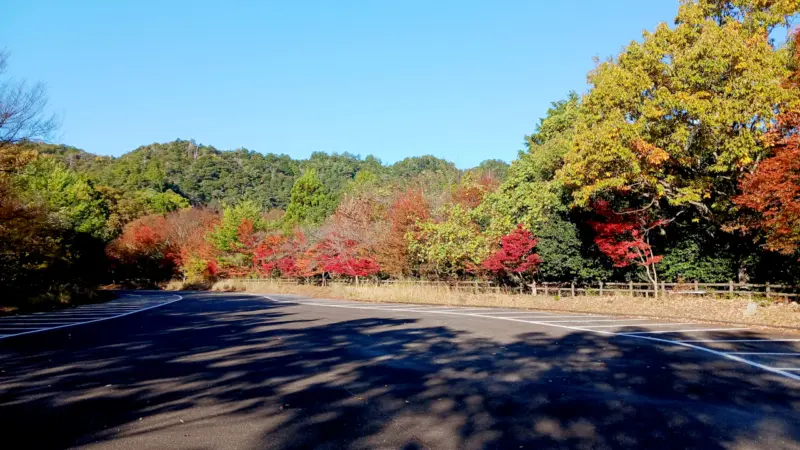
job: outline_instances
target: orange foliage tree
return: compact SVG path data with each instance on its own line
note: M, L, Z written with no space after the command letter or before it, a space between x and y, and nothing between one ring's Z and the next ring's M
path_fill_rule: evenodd
M744 226L748 228L762 230L766 237L765 245L768 249L785 254L794 254L800 247L800 135L800 111L794 109L779 116L777 124L768 135L768 142L772 149L772 155L761 162L755 171L744 176L740 184L742 194L733 199L737 204L747 207L758 214Z
M410 188L396 196L392 202L387 212L387 230L383 236L376 252L376 261L383 271L390 275L399 277L410 274L409 250L405 236L408 232L419 232L418 223L427 220L430 216L430 206L421 189Z

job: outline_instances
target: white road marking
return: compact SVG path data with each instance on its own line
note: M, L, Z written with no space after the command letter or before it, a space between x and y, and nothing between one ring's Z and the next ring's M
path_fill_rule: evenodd
M524 312L522 311L507 311L509 312L492 310L490 312L499 314L512 315L535 315L550 316L557 315L559 312L553 312L529 311ZM569 316L579 317L592 316L597 316L590 314L581 314L569 313Z
M544 319L567 318L586 318L586 320L590 320L593 318L589 317L580 315L542 315L540 314L536 315L532 314L530 318L529 315L524 315L513 317L515 318L538 319ZM481 314L482 317L494 317L501 318L509 315L507 314L497 313L495 314ZM599 319L605 318L608 316L593 316Z
M94 307L88 308L80 307L73 309L73 311L90 312L104 311L109 309L118 310L125 310L138 309L139 305L134 304L130 305L125 304L123 305L116 305L104 307ZM140 304L144 304L146 302L139 302Z
M635 339L639 339L676 345L701 351L715 355L719 357L735 361L773 373L777 374L796 381L800 381L800 375L791 372L799 369L792 368L788 369L777 368L758 363L741 357L690 343L643 335L638 333L617 333L601 330L549 323L524 320L507 317L497 317L466 313L449 313L459 315L489 318L494 319L534 324L572 330L589 332L609 336L617 336ZM379 309L377 308L352 306L328 305L322 305L289 300L277 300L267 296L262 296L271 302L319 306L324 306L354 309ZM748 328L727 328L726 331L745 330ZM707 329L696 329L688 332L703 331L710 331ZM438 313L435 311L427 311L433 314ZM687 331L670 331L674 333ZM720 331L720 329L712 329L712 331Z
M44 317L52 317L56 315L64 317L70 317L74 316L83 317L91 317L101 315L107 315L114 312L125 312L129 310L120 311L116 310L111 310L109 311L105 311L87 312L65 311L63 313L43 315L36 316L37 318Z
M675 342L699 343L712 342L731 343L754 342L800 342L800 339L702 339L698 340L679 340Z
M438 311L453 310L458 310L461 308L455 307L445 307L441 306L435 307L417 307L409 308L403 305L392 305L391 308L398 308L414 310L423 311L429 311L434 310ZM466 309L484 311L495 311L487 308L463 308ZM357 304L348 304L351 306L357 306Z
M649 327L662 326L690 325L693 323L644 323L646 324L636 323L632 324L618 323L619 324L605 325L598 325L596 326L592 324L581 325L588 328L608 328L631 327L638 327L649 326ZM639 334L637 333L630 333L633 334ZM656 332L662 332L661 330Z
M588 318L590 319L576 320L566 320L548 321L548 323L559 323L582 322L616 322L637 321L646 321L651 319L609 319L605 318L601 319L594 319Z
M453 312L466 311L489 312L493 312L484 308L446 308L448 309L436 310L438 312ZM497 312L498 314L502 314L502 312Z
M800 368L781 367L775 367L775 369L785 371L800 371Z
M32 331L26 331L18 333L0 335L0 340L6 338L42 332L87 324L118 318L145 311L174 303L183 299L181 295L174 294L169 297L179 297L176 299L159 303L136 310L125 312L121 314L106 317L90 319L91 320L70 323L53 327L43 328L27 328ZM0 329L8 329L1 326ZM151 302L146 303L150 304Z
M774 356L800 356L800 352L727 352L728 354L739 355L753 355Z
M707 328L703 329L697 329L675 330L663 330L643 332L638 332L626 333L623 335L631 335L652 334L675 333L703 332L718 331L732 331L747 330L748 328Z

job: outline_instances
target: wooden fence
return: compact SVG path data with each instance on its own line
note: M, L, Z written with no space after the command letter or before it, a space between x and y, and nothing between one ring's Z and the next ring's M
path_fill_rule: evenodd
M527 294L551 296L624 295L646 297L659 297L675 295L688 296L735 297L758 298L778 298L795 299L800 296L800 287L766 283L762 284L737 283L732 281L725 283L704 283L694 282L674 283L660 282L657 291L652 283L622 282L604 282L600 281L592 283L562 282L534 282L524 287L516 287L502 286L489 281L433 281L408 279L376 280L322 280L268 279L240 279L229 279L240 283L256 283L261 282L300 285L305 284L324 285L405 286L435 287L455 291L481 293L489 292L515 294Z
M652 283L618 282L601 282L581 284L573 283L532 283L530 287L533 294L568 296L585 295L622 295L652 297L658 297L674 295L693 296L739 297L756 298L760 297L769 298L792 298L800 296L797 287L769 283L761 284L739 283L731 281L727 283L707 283L691 282L677 283L659 282L657 291Z

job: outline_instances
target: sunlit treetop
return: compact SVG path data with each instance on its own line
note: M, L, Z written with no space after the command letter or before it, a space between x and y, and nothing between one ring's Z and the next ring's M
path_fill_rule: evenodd
M633 42L614 59L600 63L587 77L592 87L584 98L572 150L565 156L565 165L558 175L572 190L576 204L586 207L592 198L607 192L636 194L644 204L657 205L663 201L674 206L692 205L707 213L725 208L738 173L753 165L764 152L762 138L774 119L778 108L796 101L797 92L783 82L789 73L790 59L787 47L775 48L766 31L800 9L796 1L754 1L682 2L674 28L661 23L653 32L645 32L642 42Z

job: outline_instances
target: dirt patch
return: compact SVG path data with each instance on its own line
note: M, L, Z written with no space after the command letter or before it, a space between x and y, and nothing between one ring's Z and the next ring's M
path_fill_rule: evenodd
M444 287L418 286L358 286L337 284L325 287L306 285L292 285L270 281L242 283L223 281L211 286L214 291L240 291L266 293L290 293L322 298L333 298L374 302L388 302L445 305L450 306L479 306L530 309L552 311L598 313L633 317L656 318L780 328L800 331L800 303L757 303L741 298L724 299L705 297L673 296L658 299L622 296L587 296L563 297L464 292Z

